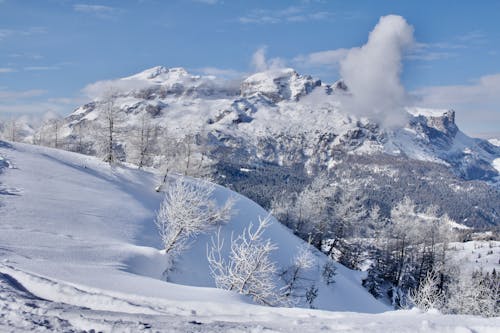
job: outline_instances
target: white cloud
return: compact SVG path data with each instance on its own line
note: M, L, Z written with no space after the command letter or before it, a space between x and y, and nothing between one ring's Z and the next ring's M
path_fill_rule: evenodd
M500 74L486 75L474 81L470 84L466 85L437 86L420 89L414 92L414 93L422 98L422 102L426 104L433 104L439 107L445 105L461 104L459 105L467 104L486 103L499 105L500 109Z
M8 37L13 34L13 31L8 29L0 29L0 40L2 40Z
M29 66L22 68L26 71L47 71L58 70L61 68L58 66Z
M462 129L471 134L479 134L479 132L499 132L500 124L500 73L481 77L471 82L470 84L460 85L436 86L428 87L414 91L412 94L417 100L419 105L426 107L447 108L452 108L456 110L457 114L457 121Z
M73 7L74 11L93 15L100 18L107 18L112 17L112 16L116 11L116 9L112 7L108 6L101 5L79 4L74 4Z
M87 96L92 99L98 99L107 96L111 93L124 93L136 90L144 89L154 85L154 83L150 81L137 79L119 79L115 80L108 80L98 81L94 83L88 85L81 90Z
M400 76L402 69L402 60L404 52L414 44L413 27L409 25L402 16L390 15L381 18L369 35L367 43L361 47L351 49L340 63L340 73L350 90L352 97L347 98L342 102L348 111L362 116L366 116L380 121L385 125L389 126L400 124L404 119L405 115L404 108L407 98L405 90L400 81Z
M10 104L0 103L0 114L5 116L12 115L31 115L44 113L49 111L62 114L69 113L70 110L60 105L52 103L46 102L34 102L32 103Z
M486 37L481 31L475 30L477 31L471 31L462 35L461 35L456 38L460 41L468 43L481 43L485 42L486 38Z
M219 3L219 0L194 0L192 1L196 2L209 5L215 5Z
M0 73L10 73L15 72L17 71L13 68L3 67L2 69L0 66Z
M238 21L243 24L274 24L286 22L291 23L326 20L332 17L332 13L325 11L312 11L303 6L290 6L280 10L257 9L244 16L239 17Z
M240 78L246 75L246 73L245 73L231 69L224 69L213 67L206 67L196 70L199 72L205 75L214 76L220 78Z
M0 29L0 41L10 37L21 36L29 36L46 33L47 29L44 27L32 27L24 30L4 29Z
M80 97L76 98L68 98L64 97L60 98L44 98L43 96L47 94L47 91L39 89L32 89L34 90L18 91L14 91L0 90L0 116L6 117L24 115L38 116L48 113L66 115L79 105L88 102L88 98L84 98Z
M315 52L305 55L300 55L294 58L292 62L299 66L304 67L316 67L320 66L333 67L337 67L341 60L343 60L347 55L350 49L340 48L341 49L330 50Z
M426 51L424 52L416 52L408 55L407 58L411 60L430 61L440 60L445 59L453 58L458 56L458 54L454 52L430 52Z
M43 56L33 53L12 53L7 55L9 56L7 57L14 58L20 58L27 59L38 60L43 59Z
M47 92L46 90L38 89L31 89L33 90L18 91L0 90L0 99L4 100L16 100L22 98L28 98L37 97L46 94Z
M275 69L284 68L286 64L283 59L278 57L270 59L266 59L266 54L267 48L266 46L262 46L255 51L252 57L251 63L252 67L255 72L260 72L268 70Z

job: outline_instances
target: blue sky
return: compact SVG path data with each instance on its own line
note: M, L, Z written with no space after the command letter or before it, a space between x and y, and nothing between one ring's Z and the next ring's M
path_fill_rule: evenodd
M77 105L88 100L81 91L85 86L96 81L126 76L157 65L180 66L197 73L217 73L230 76L253 72L252 55L264 46L267 57L328 82L338 79L338 51L363 45L381 16L395 14L403 16L414 28L417 47L405 57L402 81L407 91L418 95L426 106L457 108L459 125L467 132L474 135L500 132L500 66L500 1L357 1L290 1L144 0L100 1L42 0L0 0L0 114L42 113L52 111L67 115Z

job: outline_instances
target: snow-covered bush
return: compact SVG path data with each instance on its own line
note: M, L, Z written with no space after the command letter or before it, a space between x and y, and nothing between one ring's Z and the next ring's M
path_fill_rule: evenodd
M241 294L250 296L258 303L269 305L277 305L281 303L279 293L275 284L276 278L277 268L275 264L270 258L270 253L278 247L268 239L263 239L265 229L270 225L270 215L263 219L259 218L259 224L254 231L252 223L248 228L244 229L242 234L235 238L231 237L230 248L228 258L224 258L223 252L224 244L224 239L220 239L220 229L215 238L212 238L211 248L207 250L207 256L210 266L211 273L218 288L235 291Z
M201 183L180 178L168 188L156 218L156 224L166 252L168 254L174 255L184 250L190 237L206 231L210 228L220 223L225 223L230 219L234 200L232 199L227 200L223 206L219 207L216 202L212 197L214 190L214 185L207 183Z

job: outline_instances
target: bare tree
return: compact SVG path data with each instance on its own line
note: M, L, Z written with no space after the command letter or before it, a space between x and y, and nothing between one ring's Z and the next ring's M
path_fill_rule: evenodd
M42 126L41 131L45 132L44 136L47 142L45 143L47 146L51 146L55 148L60 148L60 133L61 121L59 118L53 117L45 120Z
M297 304L302 299L307 299L307 293L310 289L312 285L305 275L308 270L312 268L316 264L316 260L310 249L308 244L300 247L298 253L293 259L292 265L281 274L282 278L285 282L285 286L282 288L283 296L290 299L292 304Z
M333 284L335 281L336 272L336 268L334 263L332 259L328 259L325 263L322 268L322 275L324 282L328 285Z
M216 202L212 197L215 188L213 184L185 180L180 178L168 188L168 189L156 217L156 223L166 254L177 254L185 249L189 238L200 233L204 232L216 224L227 222L231 216L232 207L234 203L234 199L228 199L222 207L219 207Z
M150 164L149 160L152 153L152 146L155 142L155 137L157 134L157 128L152 125L150 116L147 112L143 112L140 117L139 127L134 129L130 139L128 143L128 155L130 155L130 159L137 165L139 169L143 168L146 165Z
M410 301L417 307L422 310L426 311L430 309L439 309L443 306L444 297L443 292L439 289L440 279L440 274L433 270L430 270L427 274L423 281L422 280L417 289L410 291L409 296Z
M84 128L82 120L73 126L73 132L75 137L74 140L74 145L72 149L77 152L79 153L83 153L84 151L84 144L83 140L84 134Z
M117 136L117 127L119 119L120 109L115 105L118 95L117 91L109 90L103 94L100 104L101 104L101 111L98 120L95 125L96 147L97 152L103 159L107 163L112 164L116 161L118 144L116 136Z
M19 128L18 123L16 119L12 117L4 122L1 135L5 140L9 140L13 142L17 141L19 136Z
M263 219L259 218L259 224L254 231L252 223L236 238L231 237L231 241L228 258L226 260L223 255L224 241L220 239L220 229L216 236L216 239L212 238L212 244L210 249L207 248L207 257L209 262L212 275L218 288L235 291L241 294L250 296L255 301L262 304L271 305L276 305L280 303L280 296L276 286L275 281L277 270L275 263L270 258L270 253L278 248L268 239L264 239L264 232L270 223L270 215Z

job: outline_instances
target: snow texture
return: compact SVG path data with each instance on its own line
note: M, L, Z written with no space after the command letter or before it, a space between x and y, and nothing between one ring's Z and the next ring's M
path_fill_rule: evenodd
M468 316L449 316L411 311L390 311L360 287L360 275L338 264L335 284L328 286L316 280L320 293L315 305L319 308L343 312L334 312L306 309L272 308L255 305L247 298L214 288L213 278L209 274L206 250L211 234L201 235L177 261L169 283L160 279L166 263L154 222L154 216L163 195L154 191L157 181L156 174L122 167L112 167L94 158L52 149L19 144L0 143L0 183L12 190L13 196L0 192L0 331L53 331L68 332L85 330L110 331L263 332L283 331L291 332L344 331L369 331L429 332L458 331L493 332L500 324L499 318L485 319ZM268 214L252 201L217 186L214 196L220 203L232 195L237 199L235 215L220 233L228 238L232 232L237 234L249 224ZM287 267L304 243L274 220L265 235L280 247L272 256L279 266ZM315 252L319 264L326 258Z

